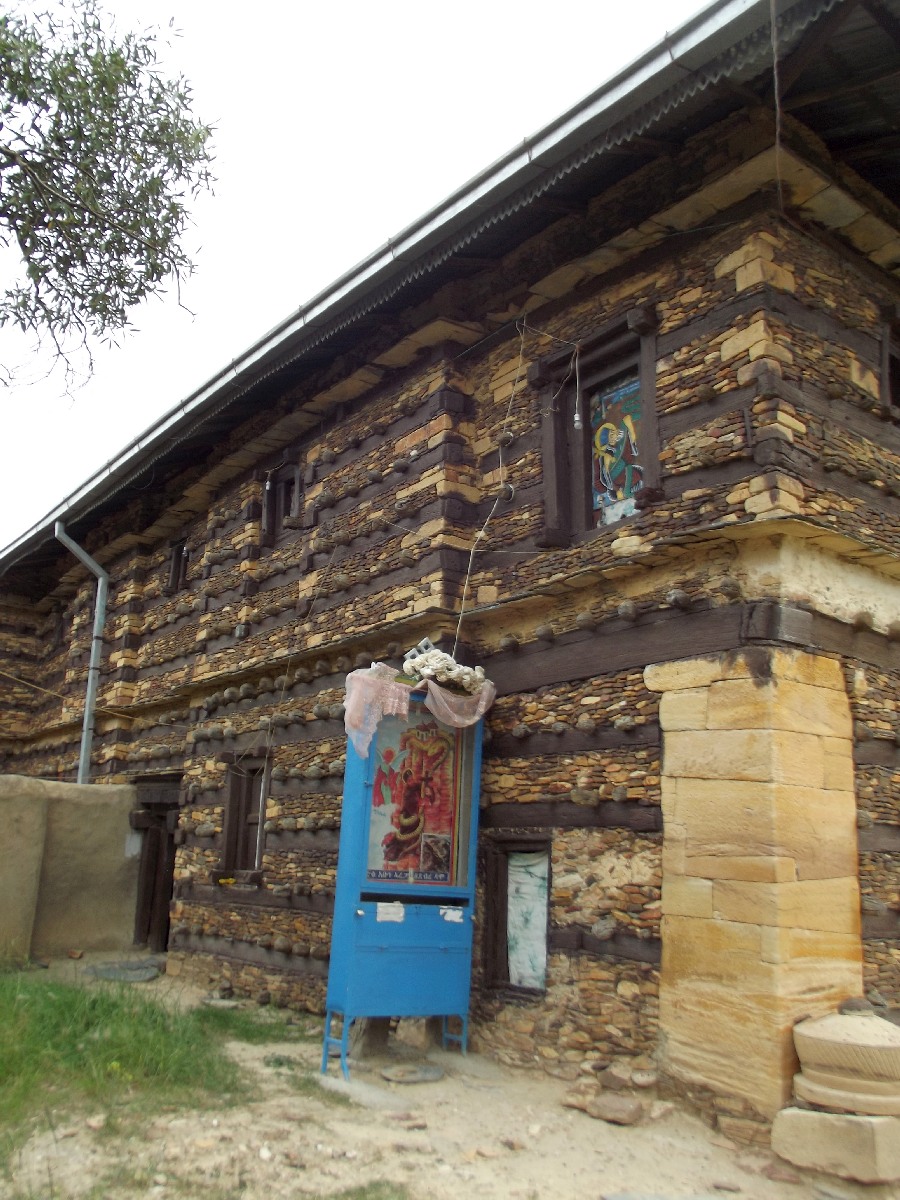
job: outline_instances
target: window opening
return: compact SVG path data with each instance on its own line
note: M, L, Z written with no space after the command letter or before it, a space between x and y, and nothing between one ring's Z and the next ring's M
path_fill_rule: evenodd
M530 381L541 389L544 526L539 545L567 546L573 539L631 516L658 492L660 476L658 423L656 413L656 318L652 307L632 310L603 327L579 345L576 370L571 348L543 357L529 372Z
M492 838L484 848L485 910L483 951L486 985L531 992L544 990L546 986L550 866L550 846L548 841L509 836L500 839Z
M172 544L170 549L169 572L166 591L172 593L183 589L187 584L187 575L190 558L190 552L184 540Z
M298 525L299 521L302 492L299 466L289 465L272 472L266 480L262 516L262 529L264 544L272 545L282 534Z
M265 780L265 769L263 765L248 766L241 764L230 768L224 835L224 854L222 869L226 871L252 871L258 869L258 845L260 830L260 806Z
M507 857L507 962L510 986L543 989L546 983L547 945L547 914L549 867L549 854L545 852L512 852Z

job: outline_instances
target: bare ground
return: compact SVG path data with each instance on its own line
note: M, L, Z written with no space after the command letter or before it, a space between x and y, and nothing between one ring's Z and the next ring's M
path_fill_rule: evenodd
M455 1200L472 1194L490 1200L666 1200L736 1196L761 1200L897 1200L900 1192L888 1186L869 1187L793 1169L770 1153L735 1146L689 1112L643 1094L648 1114L638 1126L614 1126L561 1104L570 1085L535 1073L508 1069L480 1056L419 1049L405 1042L392 1045L389 1057L353 1063L349 1084L339 1078L336 1064L324 1078L318 1074L320 1044L277 1041L267 1045L231 1044L230 1050L244 1070L259 1077L261 1100L235 1107L163 1112L139 1124L100 1114L44 1121L16 1156L11 1179L0 1181L1 1200L134 1200L150 1196L162 1200L275 1200L330 1196L380 1180L404 1186L415 1200ZM439 1081L414 1084L390 1083L380 1075L384 1065L422 1063L443 1068ZM141 986L181 1005L199 1002L201 992L163 979ZM48 977L74 977L72 963L55 964Z

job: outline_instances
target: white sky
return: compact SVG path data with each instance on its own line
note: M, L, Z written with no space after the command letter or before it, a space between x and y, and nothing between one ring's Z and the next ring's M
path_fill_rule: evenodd
M181 33L168 54L172 74L183 73L193 85L195 115L214 125L216 192L199 200L186 245L198 268L181 293L190 315L169 297L134 310L134 330L116 347L96 349L94 377L66 396L61 372L38 384L24 382L46 367L15 334L0 334L0 357L5 365L20 364L16 386L0 390L0 548L16 539L165 411L184 398L305 301L518 142L548 123L704 6L701 0L560 0L539 4L531 0L455 0L439 7L428 0L259 0L239 7L210 0L105 0L120 27L167 26L171 16Z

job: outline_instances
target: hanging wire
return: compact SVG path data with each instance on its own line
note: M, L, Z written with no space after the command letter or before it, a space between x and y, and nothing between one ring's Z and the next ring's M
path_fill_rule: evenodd
M781 165L782 135L782 108L780 90L779 55L776 10L776 0L769 0L773 82L773 89L775 116L775 161L778 202L781 213L785 214L784 193Z
M551 399L551 412L556 400L574 370L576 378L576 394L575 407L576 429L580 429L580 414L581 404L579 366L580 344L527 324L527 316L523 315L515 324L519 335L519 352L515 377L501 428L507 428L523 371L525 338L528 332L574 347L567 374ZM455 658L467 605L469 585L475 556L479 549L479 543L485 540L488 528L501 502L507 495L507 475L502 438L498 444L498 491L493 504L481 528L475 533L469 555L463 586L452 654Z

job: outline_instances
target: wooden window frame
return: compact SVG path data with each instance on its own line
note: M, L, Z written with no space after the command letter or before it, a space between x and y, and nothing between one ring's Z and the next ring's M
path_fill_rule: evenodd
M256 863L256 850L258 843L260 823L265 821L264 806L267 789L267 767L264 760L245 759L229 768L223 827L222 856L220 866L216 874L217 878L232 877L241 882L259 884L262 880L262 870ZM248 832L252 827L254 833L251 838Z
M482 843L485 917L482 952L484 985L488 989L502 991L516 997L544 997L547 988L535 989L512 984L509 978L507 923L508 909L508 858L511 853L539 853L548 855L547 955L550 955L550 906L552 859L552 848L550 836L513 835L494 837Z
M183 539L171 544L170 550L168 579L164 589L166 594L174 594L185 589L188 583L187 575L190 559L190 553L187 542Z
M300 526L303 490L301 467L297 464L287 464L267 474L264 485L261 518L261 538L263 546L274 546L287 534Z
M644 483L635 503L638 510L660 496L659 430L656 403L657 316L652 306L632 309L602 326L589 338L579 343L577 373L572 346L545 356L530 367L529 382L540 391L541 405L542 464L544 487L544 525L537 544L548 547L564 547L631 519L629 514L609 524L596 525L592 504L590 415L582 410L582 428L575 426L576 384L584 407L588 393L602 383L634 369L637 375L641 402L641 465Z
M900 420L900 306L890 306L882 309L880 385L880 405L882 419L895 422Z

